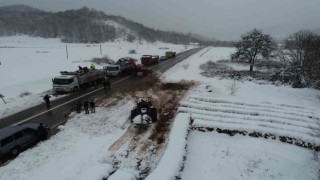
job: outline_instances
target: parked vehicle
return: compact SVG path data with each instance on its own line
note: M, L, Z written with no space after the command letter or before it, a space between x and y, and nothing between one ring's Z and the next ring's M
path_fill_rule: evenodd
M164 61L168 59L166 56L160 56L159 60L162 61Z
M152 97L138 97L138 101L136 107L132 110L131 111L130 119L133 124L149 124L157 122L157 109L153 106L152 101Z
M159 56L157 55L143 55L141 58L141 63L146 66L153 65L159 63Z
M176 52L171 51L167 51L165 54L166 57L169 58L174 58L176 56Z
M76 91L84 87L91 86L89 85L101 84L102 80L106 77L106 72L102 70L101 70L93 69L95 70L79 71L74 71L70 72L66 71L61 71L61 76L56 77L52 80L53 84L53 88L54 92L65 92L67 93Z
M106 71L106 75L112 77L116 76L120 76L121 74L121 69L120 65L107 65L102 68Z
M147 75L151 73L152 72L150 69L142 68L138 63L137 65L138 60L128 57L127 57L119 59L114 65L108 65L104 67L104 69L106 72L108 76L116 76L122 74L128 74L143 75Z
M50 130L48 127L41 124L35 123L27 123L29 124L25 124L17 126L11 126L0 129L0 159L4 158L8 156L13 155L13 156L17 155L25 148L39 141L47 139Z

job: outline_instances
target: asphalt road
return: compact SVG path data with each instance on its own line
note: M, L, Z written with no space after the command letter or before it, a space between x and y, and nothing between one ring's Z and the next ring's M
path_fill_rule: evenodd
M134 86L134 82L142 78L132 75L127 75L125 76L117 77L111 79L111 90L106 92L104 91L102 86L93 87L76 92L51 102L51 108L47 110L45 103L35 106L10 116L0 119L0 128L12 125L17 125L25 123L30 122L42 123L48 125L54 131L56 131L56 127L68 121L68 117L72 110L75 103L80 100L82 102L93 99L107 97L116 92L124 88L130 88ZM204 48L196 48L177 54L175 58L164 61L156 65L148 67L155 72L162 73L171 67L187 58L195 53L199 51Z

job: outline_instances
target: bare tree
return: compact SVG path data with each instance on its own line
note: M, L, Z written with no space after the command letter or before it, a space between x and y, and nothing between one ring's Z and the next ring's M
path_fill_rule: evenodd
M276 48L275 42L274 41L271 37L270 35L263 34L261 30L253 29L253 30L241 36L241 40L239 41L235 44L237 51L233 54L232 55L232 59L234 59L242 61L249 62L250 66L250 71L253 71L253 65L260 55L261 56L266 59L270 57L272 53Z
M230 93L230 95L234 96L240 87L238 86L236 80L235 79L226 87L229 89Z
M315 80L319 80L320 78L320 36L309 31L300 31L295 33L285 40L284 41L284 45L280 48L279 53L280 59L289 67L290 67L292 72L296 72L294 73L305 78L309 78Z

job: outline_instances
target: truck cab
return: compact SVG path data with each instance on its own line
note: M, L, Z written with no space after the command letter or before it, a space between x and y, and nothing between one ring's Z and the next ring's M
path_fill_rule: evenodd
M79 89L79 83L77 77L73 75L60 75L62 76L58 76L52 79L53 83L53 88L54 92L71 92L75 91Z
M109 76L119 76L121 73L121 69L120 65L108 65L103 67L104 71L106 71L106 75Z

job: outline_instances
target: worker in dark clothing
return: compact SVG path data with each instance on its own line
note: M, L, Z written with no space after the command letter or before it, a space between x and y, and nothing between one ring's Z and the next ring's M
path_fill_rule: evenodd
M77 113L81 113L81 109L82 105L81 101L78 101L76 104L76 109Z
M86 101L85 100L84 105L85 114L89 114L89 103L90 102Z
M84 66L86 67L83 67L84 74L85 73L89 72L89 71L88 67Z
M90 105L91 113L95 113L95 103L92 99L90 102Z
M103 86L105 91L108 90L110 90L110 81L108 77L106 77L105 79L104 77Z
M43 97L43 99L45 102L48 109L51 107L50 100L51 96L47 94Z

